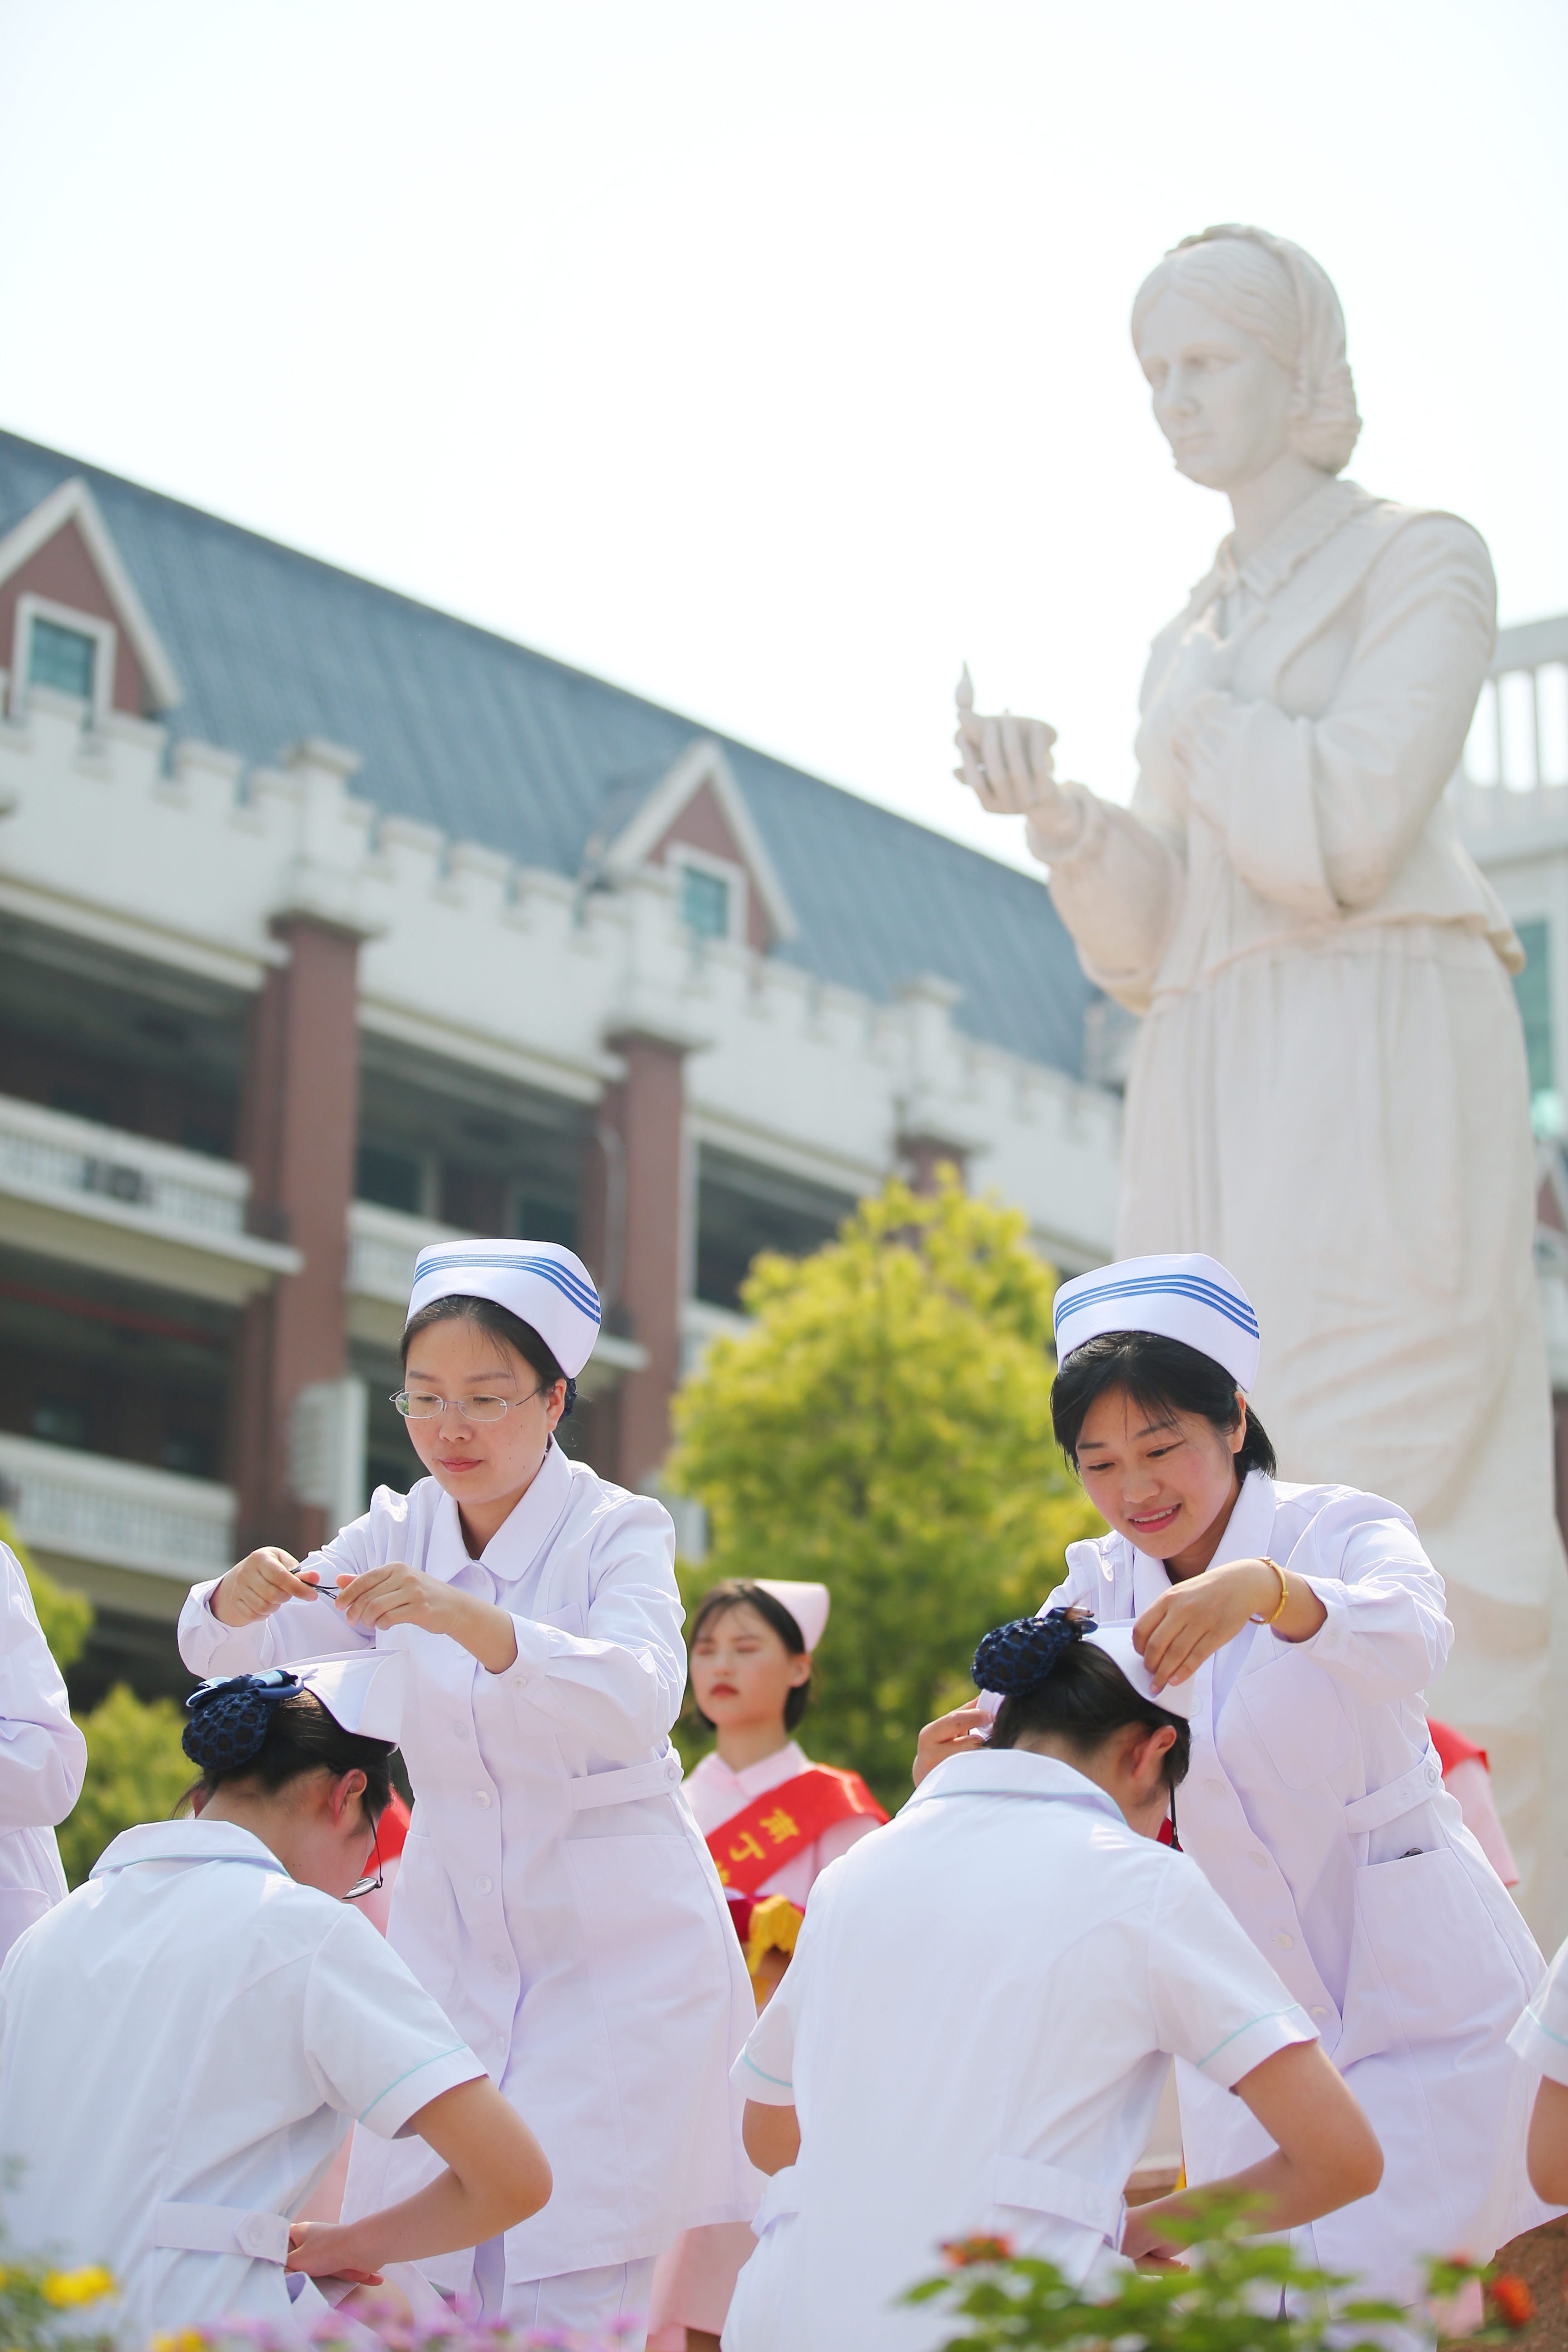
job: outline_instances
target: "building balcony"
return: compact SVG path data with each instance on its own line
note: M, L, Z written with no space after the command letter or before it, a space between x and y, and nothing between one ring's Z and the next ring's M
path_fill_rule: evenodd
M437 1243L465 1240L471 1237L458 1229L365 1202L353 1202L348 1214L348 1256L349 1328L353 1339L395 1355L400 1340L419 1250ZM644 1369L648 1360L647 1349L633 1340L603 1332L577 1385L585 1400L612 1389L625 1372Z
M78 1562L166 1580L182 1591L193 1583L222 1573L232 1564L236 1499L227 1486L0 1433L0 1476L14 1525L21 1539L44 1556L45 1565L65 1567L68 1581L103 1597L121 1597L99 1579L69 1572Z
M238 1166L6 1097L0 1097L0 1241L51 1257L236 1306L303 1265L299 1251L246 1232L250 1175Z

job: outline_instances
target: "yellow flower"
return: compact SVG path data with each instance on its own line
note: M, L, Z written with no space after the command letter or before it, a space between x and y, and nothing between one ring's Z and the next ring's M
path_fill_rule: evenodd
M153 2339L152 2352L207 2352L207 2340L199 2329L187 2328L174 2333L157 2333Z
M41 2282L41 2291L46 2301L58 2309L72 2308L94 2302L113 2292L114 2283L111 2272L98 2264L72 2272L47 2272Z

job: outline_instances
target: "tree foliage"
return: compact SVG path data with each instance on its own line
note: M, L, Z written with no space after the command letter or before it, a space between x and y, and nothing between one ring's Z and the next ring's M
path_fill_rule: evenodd
M95 1710L78 1720L88 1742L88 1771L79 1804L56 1833L69 1885L81 1884L106 1846L123 1830L148 1821L167 1820L195 1775L180 1745L184 1718L182 1709L167 1696L142 1703L125 1685L117 1685Z
M803 1261L765 1254L755 1261L742 1293L753 1328L716 1341L676 1399L671 1483L706 1506L712 1548L701 1570L682 1570L689 1600L721 1577L765 1575L825 1581L833 1591L832 1624L814 1676L809 1744L826 1760L859 1769L888 1804L906 1797L915 1733L934 1711L972 1693L966 1669L979 1637L998 1621L1036 1609L1063 1573L1065 1544L1100 1527L1063 1463L1049 1424L1054 1276L1027 1245L1024 1215L992 1200L970 1200L951 1178L929 1197L895 1181L858 1208L834 1243Z

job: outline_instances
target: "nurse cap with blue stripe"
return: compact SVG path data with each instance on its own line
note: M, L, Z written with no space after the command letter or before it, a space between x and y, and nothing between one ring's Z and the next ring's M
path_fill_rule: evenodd
M1258 1318L1243 1288L1222 1265L1207 1255L1194 1253L1143 1256L1120 1261L1076 1278L1058 1289L1053 1311L1059 1364L1091 1339L1109 1333L1142 1332L1179 1340L1221 1365L1243 1392L1250 1391L1257 1379L1260 1342Z
M406 1319L440 1299L456 1297L485 1298L503 1307L539 1332L568 1379L574 1381L587 1360L599 1334L601 1315L599 1297L585 1266L574 1252L561 1245L526 1240L482 1239L434 1244L419 1252Z

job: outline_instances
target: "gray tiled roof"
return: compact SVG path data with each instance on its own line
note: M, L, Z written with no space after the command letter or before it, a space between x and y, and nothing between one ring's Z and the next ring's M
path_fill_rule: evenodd
M481 629L174 500L12 436L0 433L0 536L67 478L85 476L186 691L169 721L174 735L202 737L260 764L302 736L325 735L364 755L355 789L378 806L569 876L580 870L584 845L610 812L632 805L702 730L688 719ZM953 1019L968 1034L1076 1075L1081 1070L1084 1010L1095 994L1041 883L741 743L720 737L800 923L799 937L779 952L825 978L886 1002L913 974L934 971L963 991Z

